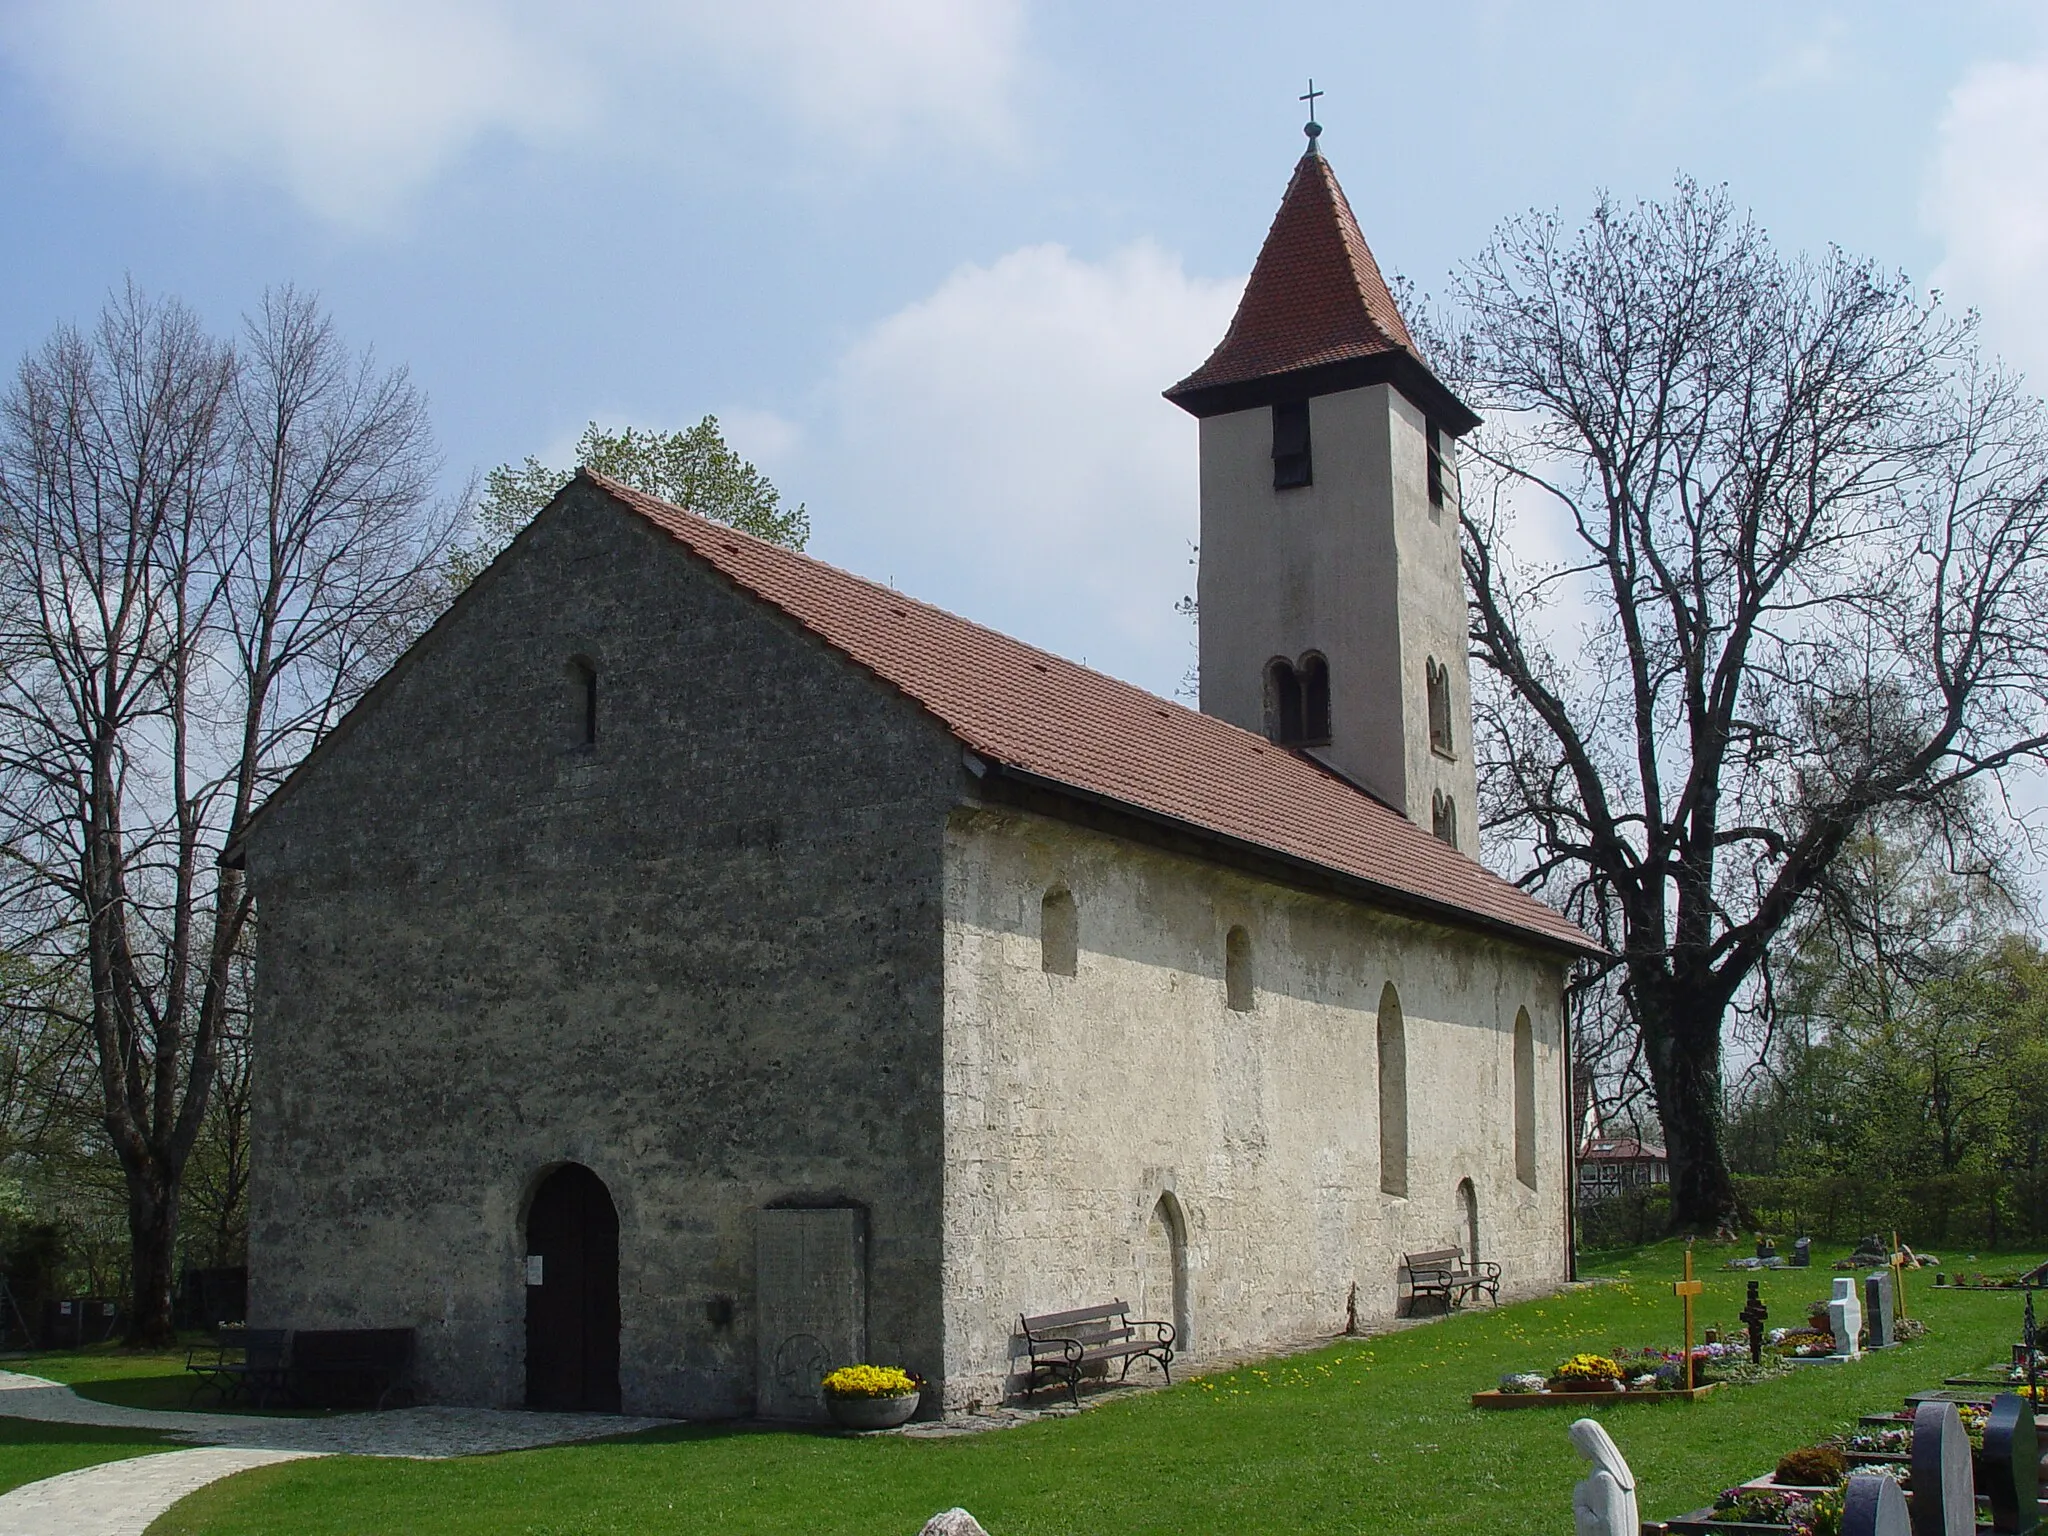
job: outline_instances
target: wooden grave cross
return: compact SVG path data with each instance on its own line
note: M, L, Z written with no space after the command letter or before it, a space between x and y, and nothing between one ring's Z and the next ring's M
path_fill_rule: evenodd
M1694 1315L1694 1299L1703 1292L1703 1283L1693 1277L1692 1254L1692 1240L1688 1238L1684 1258L1684 1278L1673 1286L1674 1294L1681 1299L1683 1308L1685 1375L1686 1391L1695 1391L1693 1349Z
M1753 1364L1760 1364L1763 1340L1763 1325L1769 1316L1767 1308L1761 1300L1759 1292L1759 1282L1753 1280L1748 1282L1748 1294L1745 1306L1738 1315L1747 1327L1749 1345Z

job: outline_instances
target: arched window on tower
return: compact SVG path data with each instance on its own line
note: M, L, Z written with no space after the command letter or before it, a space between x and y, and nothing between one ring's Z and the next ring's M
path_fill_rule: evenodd
M569 741L574 746L593 746L597 740L598 681L596 667L588 657L578 655L571 658L567 664Z
M1454 848L1458 847L1457 809L1455 797L1438 790L1432 793L1432 834Z
M1452 727L1452 713L1448 669L1433 658L1426 659L1425 673L1426 687L1426 708L1431 750L1447 757L1456 755Z
M1046 973L1072 977L1077 974L1078 948L1078 924L1075 900L1070 891L1063 886L1051 889L1043 896L1041 915L1041 950L1042 968Z
M1255 1007L1255 984L1251 943L1247 930L1241 926L1232 926L1226 936L1226 1005L1234 1011L1249 1012Z
M1531 1189L1536 1187L1536 1138L1535 1069L1532 1025L1527 1008L1518 1009L1513 1030L1512 1051L1515 1164L1518 1180Z
M1391 981L1383 989L1377 1020L1377 1065L1381 1188L1385 1194L1402 1197L1408 1194L1408 1120L1405 1030L1400 1001Z
M1296 663L1278 656L1267 663L1265 682L1265 713L1267 737L1277 744L1291 746L1327 746L1331 738L1329 669L1326 659L1317 652L1307 652Z
M1311 651L1302 657L1298 673L1302 694L1302 745L1315 746L1327 745L1331 739L1329 670L1326 658Z
M1268 738L1277 744L1291 745L1301 742L1303 727L1303 703L1300 679L1293 664L1284 658L1275 658L1268 663L1266 674L1266 717Z

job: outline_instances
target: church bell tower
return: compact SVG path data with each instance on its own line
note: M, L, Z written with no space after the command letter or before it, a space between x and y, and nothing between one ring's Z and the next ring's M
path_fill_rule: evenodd
M1477 818L1455 442L1479 420L1425 365L1329 164L1320 154L1315 123L1226 335L1204 365L1165 394L1200 421L1199 665L1201 710L1307 754L1468 854L1477 853Z

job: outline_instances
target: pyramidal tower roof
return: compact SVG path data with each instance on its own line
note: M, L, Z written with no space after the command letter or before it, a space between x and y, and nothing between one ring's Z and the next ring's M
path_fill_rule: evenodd
M1201 368L1165 392L1167 398L1199 417L1380 382L1392 382L1449 432L1463 434L1478 420L1427 368L1333 171L1313 141L1298 162L1225 337Z

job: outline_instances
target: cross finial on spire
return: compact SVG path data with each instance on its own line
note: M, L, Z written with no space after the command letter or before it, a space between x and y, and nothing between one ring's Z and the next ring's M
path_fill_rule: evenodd
M1316 121L1316 99L1324 93L1316 89L1312 77L1308 81L1309 90L1297 99L1308 103L1309 120L1304 126L1304 131L1309 141L1309 153L1319 154L1319 136L1322 130L1320 123Z

